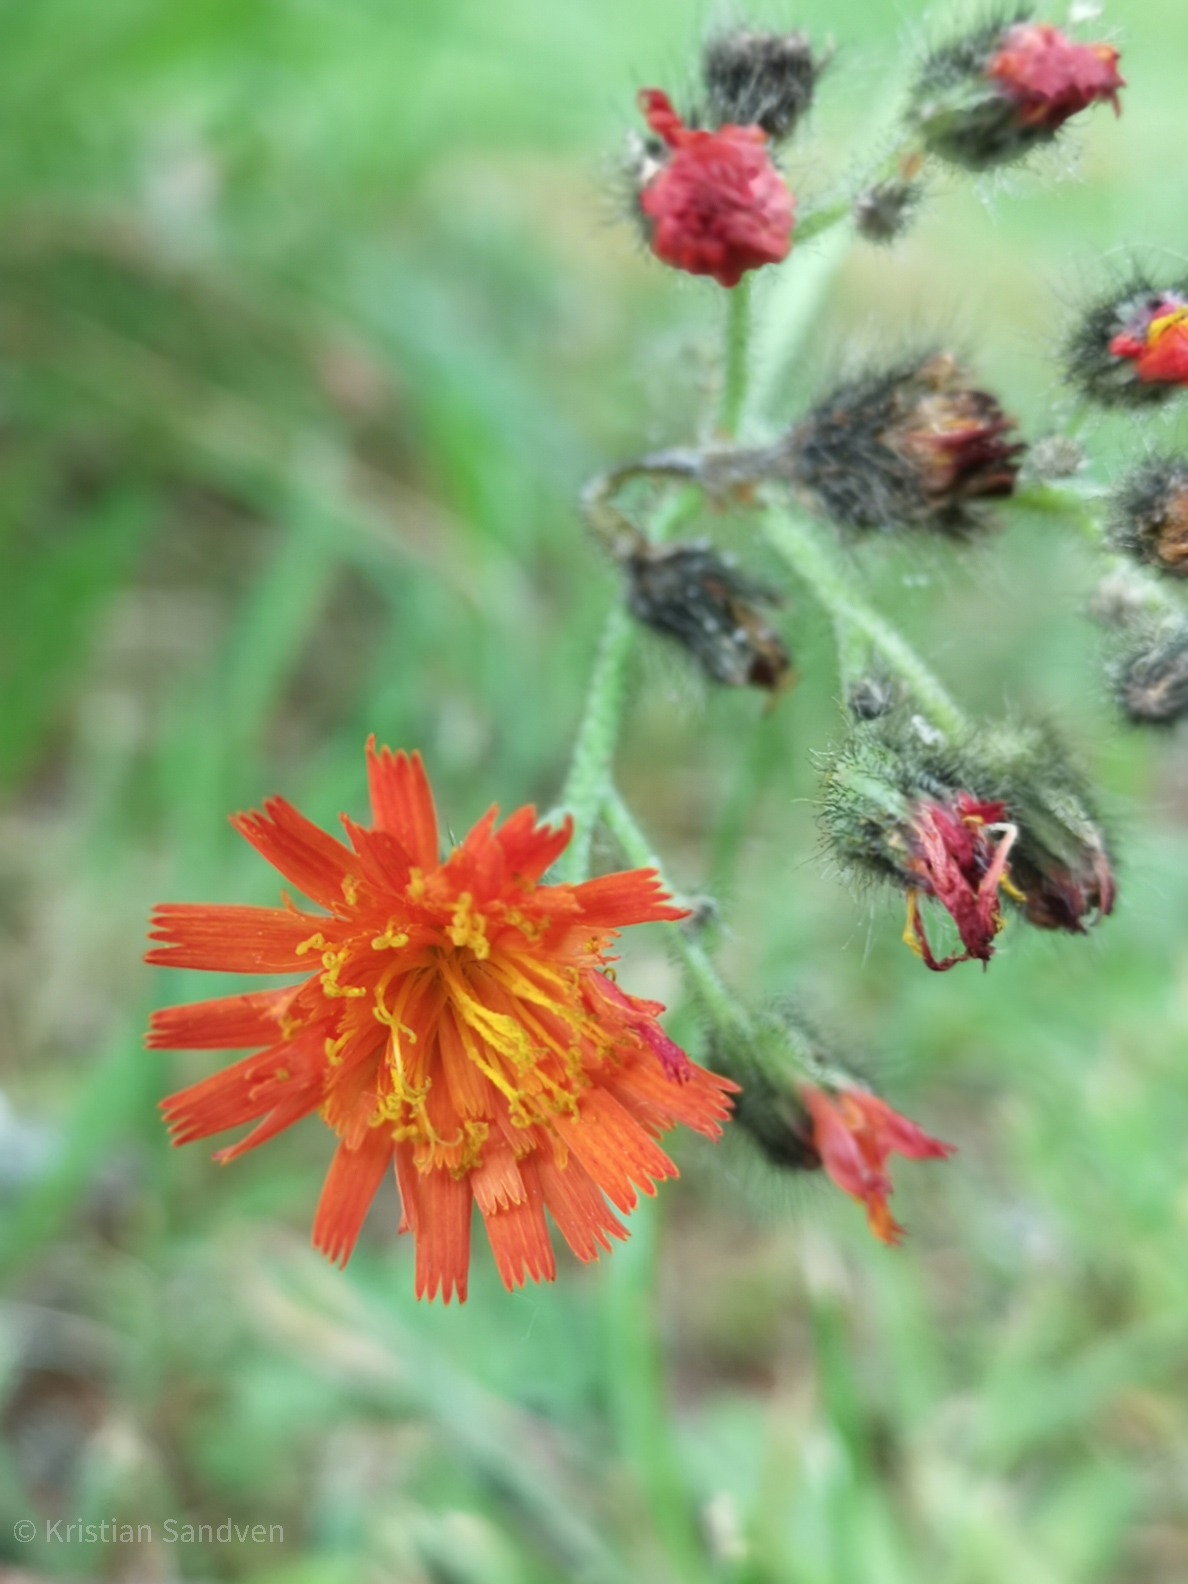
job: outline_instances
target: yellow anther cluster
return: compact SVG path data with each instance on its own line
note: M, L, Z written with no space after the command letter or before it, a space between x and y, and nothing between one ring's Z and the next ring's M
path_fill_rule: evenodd
M454 946L460 949L469 948L481 961L489 956L490 946L485 934L486 920L482 915L473 913L473 899L471 893L463 892L460 896L453 915L451 923L446 932Z

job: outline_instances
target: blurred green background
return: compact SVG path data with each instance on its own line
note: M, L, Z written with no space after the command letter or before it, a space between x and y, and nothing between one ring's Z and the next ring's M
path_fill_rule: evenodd
M802 680L767 714L759 697L708 691L658 639L642 646L621 762L621 781L680 886L719 897L723 969L745 995L797 994L901 1107L961 1150L949 1167L901 1165L896 1204L912 1235L900 1252L873 1244L854 1205L819 1185L770 1183L738 1142L680 1151L685 1176L634 1217L634 1238L599 1268L563 1259L555 1287L506 1296L478 1234L468 1306L417 1306L394 1192L383 1192L345 1277L307 1250L308 1227L333 1139L314 1120L222 1173L202 1146L171 1153L154 1110L159 1097L210 1068L211 1058L142 1050L148 1007L231 987L140 965L146 912L156 899L272 902L277 883L224 818L278 790L324 824L363 807L365 735L424 750L445 820L459 832L490 803L555 802L614 578L583 531L573 501L587 475L642 446L689 440L712 398L722 294L653 265L624 221L612 169L641 84L687 85L707 9L691 0L187 0L9 0L0 55L0 1189L0 1559L19 1576L510 1584L568 1580L684 1584L1183 1584L1188 1559L1188 753L1179 735L1138 736L1115 723L1083 606L1095 569L1067 530L1020 514L972 550L875 545L855 565L970 707L1056 720L1099 778L1120 858L1120 910L1088 940L1009 930L991 971L929 976L900 944L900 904L848 894L818 849L812 756L840 727L827 626L796 593L782 619ZM1093 112L1037 167L976 185L942 176L916 231L892 253L856 246L843 263L773 413L791 415L840 361L940 334L962 349L1035 439L1066 406L1052 356L1063 314L1131 255L1178 264L1187 210L1184 0L1116 0L1092 29L1123 44L1125 115ZM926 21L917 0L810 0L760 16L838 44L811 123L786 160L803 203L826 194ZM658 930L623 963L628 987L670 1001L676 1034L700 1040ZM1175 415L1089 429L1098 476L1178 432ZM47 1542L45 1519L149 1524L151 1545ZM282 1526L283 1542L164 1543L168 1520ZM743 521L703 524L771 576Z

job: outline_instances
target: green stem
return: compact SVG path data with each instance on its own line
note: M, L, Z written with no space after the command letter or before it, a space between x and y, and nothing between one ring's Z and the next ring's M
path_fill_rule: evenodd
M722 436L732 439L737 435L746 397L751 319L751 283L749 274L743 276L736 286L728 291L722 400L717 430Z
M691 986L706 1014L722 1033L749 1033L751 1020L721 979L705 950L679 924L673 926L669 938L682 961ZM608 826L618 841L628 862L633 866L654 869L667 890L673 891L659 860L616 787L608 783L603 793L602 812Z
M847 634L855 630L865 636L889 668L905 682L921 710L952 740L968 735L970 724L950 694L893 625L855 593L838 560L814 525L784 509L770 509L764 516L764 530L769 543L808 587L833 619Z
M628 666L635 639L635 626L631 616L623 604L617 603L609 613L591 677L582 718L562 796L562 805L573 817L574 835L559 864L562 880L575 884L588 876L592 836L603 799L618 738L626 692Z

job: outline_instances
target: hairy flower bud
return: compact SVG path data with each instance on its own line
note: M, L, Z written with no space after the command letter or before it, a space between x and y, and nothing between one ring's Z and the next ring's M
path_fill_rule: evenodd
M1109 913L1114 901L1114 883L1102 836L1078 779L1048 732L983 731L959 746L926 740L898 719L891 718L857 732L826 761L822 815L826 837L844 869L856 874L893 880L908 895L905 941L933 971L944 971L966 960L990 961L1008 902L1018 905L1029 922L1039 927L1083 932L1086 919ZM929 897L944 907L956 927L962 949L938 958L930 942L919 903Z
M1145 636L1136 647L1127 652L1114 667L1114 685L1119 704L1130 720L1137 724L1171 726L1188 714L1188 624L1177 624Z
M1165 400L1188 381L1188 281L1160 287L1140 273L1090 306L1080 317L1064 345L1065 376L1091 399L1105 406L1146 406Z
M734 686L754 685L774 692L790 685L792 663L782 639L760 614L758 607L781 604L780 594L742 575L730 561L703 542L641 545L623 561L628 577L628 604L634 615L649 626L677 638L714 680Z
M1169 455L1150 457L1124 477L1114 492L1112 502L1111 542L1114 548L1167 574L1178 577L1188 576L1188 459Z
M778 34L740 28L712 36L705 46L702 65L710 120L714 125L759 126L774 142L788 138L811 104L820 67L814 59L807 35L800 31Z
M954 1147L931 1137L893 1109L847 1071L799 1016L784 1007L754 1019L749 1036L715 1042L713 1057L717 1069L742 1087L735 1104L735 1120L771 1164L783 1170L808 1171L823 1169L835 1185L865 1206L870 1231L883 1243L898 1244L904 1233L887 1206L891 1185L886 1166L892 1152L911 1159L948 1158Z
M908 229L921 200L924 189L919 181L893 177L878 182L860 192L853 204L853 213L856 229L865 240L879 244L887 244L897 239Z
M1039 145L1051 141L1066 121L1095 102L1108 101L1118 114L1118 90L1126 84L1117 71L1118 51L1108 44L1077 44L1050 24L1033 22L1024 15L1009 23L993 20L933 51L924 62L914 87L911 116L929 152L948 162L976 172L1019 159Z
M757 125L725 125L713 132L686 127L662 91L645 88L638 99L650 129L671 152L639 194L639 206L649 226L650 248L663 262L694 275L709 275L724 287L734 287L746 272L784 259L790 250L795 200L768 155L766 133Z
M938 353L880 372L866 374L841 384L792 429L782 444L782 471L806 496L809 506L842 525L860 529L916 527L960 537L985 524L977 503L1013 493L1024 446L1008 437L1015 426L994 397L973 387L954 356Z

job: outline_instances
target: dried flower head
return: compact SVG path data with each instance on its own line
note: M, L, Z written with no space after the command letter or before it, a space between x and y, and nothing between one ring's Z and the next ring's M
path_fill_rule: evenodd
M1148 634L1126 652L1113 668L1114 689L1121 708L1135 724L1170 726L1188 714L1188 624L1177 624Z
M892 1152L914 1159L947 1158L954 1148L933 1138L889 1106L846 1069L798 1014L785 1006L754 1019L750 1035L716 1045L713 1061L741 1085L736 1101L736 1121L771 1164L783 1170L808 1171L823 1169L835 1185L865 1206L870 1231L884 1243L899 1243L904 1231L889 1211L890 1181L886 1167Z
M1105 406L1146 406L1165 400L1188 381L1188 284L1182 282L1163 287L1138 274L1091 305L1079 318L1064 346L1065 376L1091 399Z
M1079 933L1113 908L1114 884L1103 837L1078 778L1050 732L986 729L959 746L925 740L891 717L858 731L826 761L822 815L826 837L843 868L854 874L893 880L906 894L908 914L905 942L935 971L969 960L989 962L1009 903L1017 904L1030 924ZM962 949L937 957L926 930L921 901L929 898L942 905L956 927Z
M1112 503L1111 541L1115 549L1172 576L1188 577L1188 459L1170 455L1150 457L1126 475L1114 491Z
M677 639L693 655L711 678L732 686L752 685L777 692L791 682L791 659L781 638L760 613L760 607L782 604L780 594L742 575L730 561L704 542L641 545L623 562L628 576L628 603L634 615L646 624Z
M625 924L678 917L649 870L633 870L570 886L540 883L570 839L570 827L537 826L533 808L521 808L497 828L492 808L442 862L433 800L419 756L378 752L367 747L373 827L344 820L350 848L318 829L281 798L233 822L261 854L325 912L176 903L156 909L150 963L227 972L309 974L298 984L155 1012L148 1042L162 1048L258 1050L162 1103L176 1144L251 1122L252 1131L215 1157L228 1162L316 1110L340 1138L314 1221L313 1242L333 1260L348 1260L374 1194L394 1167L403 1206L402 1227L416 1238L416 1295L466 1298L472 1204L477 1201L504 1285L552 1279L555 1265L544 1210L580 1259L591 1260L626 1232L605 1201L625 1212L676 1169L655 1139L679 1121L715 1138L729 1110L730 1083L693 1064L659 1027L660 1004L624 994L607 970L609 944Z
M964 370L949 353L937 353L885 371L863 375L836 388L790 431L783 444L782 471L814 508L841 525L861 529L917 527L962 538L985 523L978 503L1013 493L1024 445L1010 438L1014 425L993 396L972 386Z
M1097 102L1109 102L1119 113L1118 90L1126 84L1117 71L1118 51L1110 45L1076 43L1050 24L1033 22L1025 11L1009 22L991 21L934 50L924 61L913 91L912 118L929 152L948 162L976 172L1021 158L1039 145L1051 141L1069 118Z
M710 275L723 287L734 287L746 272L784 259L790 250L795 200L768 155L766 134L759 126L724 125L714 132L686 127L662 91L645 88L638 97L649 127L669 150L667 159L639 194L639 206L649 228L650 248L660 260L693 275Z
M739 28L712 36L704 48L702 67L712 125L759 126L774 142L786 139L810 107L821 65L815 61L807 35L800 31L778 34Z

